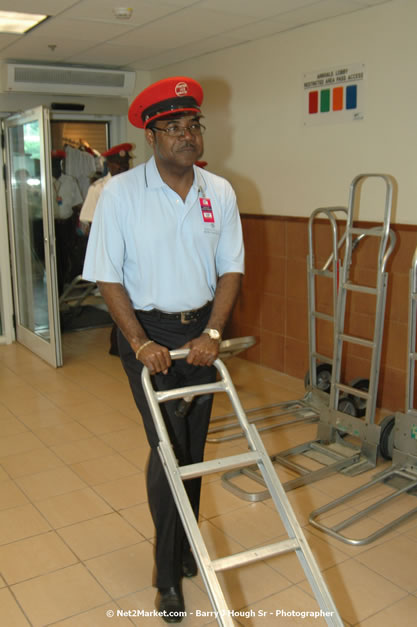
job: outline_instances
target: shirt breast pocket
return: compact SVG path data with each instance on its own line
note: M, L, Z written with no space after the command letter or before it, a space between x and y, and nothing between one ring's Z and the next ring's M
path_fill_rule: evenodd
M213 222L209 223L204 223L203 226L203 232L208 235L218 237L220 233L220 229L219 229L218 225Z

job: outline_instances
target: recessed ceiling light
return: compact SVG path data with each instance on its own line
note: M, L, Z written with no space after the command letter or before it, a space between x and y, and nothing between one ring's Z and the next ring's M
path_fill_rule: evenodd
M113 7L113 12L116 18L119 19L130 19L132 15L133 11L133 9L128 7L115 7L114 9Z
M49 16L42 14L23 13L4 11L0 11L0 32L5 33L23 34L47 18Z

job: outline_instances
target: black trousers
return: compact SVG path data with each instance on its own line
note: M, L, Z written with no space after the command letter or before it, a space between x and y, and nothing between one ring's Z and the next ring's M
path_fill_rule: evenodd
M56 250L58 285L58 290L60 295L63 292L64 286L67 281L71 268L71 252L75 234L75 230L73 216L66 219L55 219Z
M142 363L138 361L122 333L118 330L118 338L120 357L128 378L136 404L141 414L147 437L151 449L146 472L148 501L156 532L155 560L156 564L156 587L161 588L177 585L181 578L182 556L190 548L157 450L158 438L141 383ZM184 417L175 416L175 411L178 406L179 400L169 401L160 405L161 410L179 465L195 463L202 461L212 405L212 395L202 395L195 398L188 414ZM149 338L172 350L199 336L207 324L210 310L201 319L186 324L173 320L159 320L145 313L136 313ZM217 370L213 367L197 367L187 364L185 360L174 360L167 375L159 374L152 377L154 389L165 390L191 385L198 385L215 381ZM196 517L198 519L201 483L201 477L185 481L184 485Z

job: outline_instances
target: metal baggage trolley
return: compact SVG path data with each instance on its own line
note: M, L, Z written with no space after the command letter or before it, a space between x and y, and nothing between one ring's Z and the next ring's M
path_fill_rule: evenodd
M345 241L346 234L339 235L339 225L347 219L347 207L325 207L316 209L310 216L308 230L309 251L307 259L308 306L309 348L309 370L306 376L306 394L300 399L274 403L246 410L249 422L258 426L258 433L301 422L317 422L322 405L328 405L332 364L332 356L321 354L317 351L317 321L321 320L333 324L335 320L338 284L341 262L339 252ZM215 443L232 440L244 437L234 412L220 416L212 417L206 442ZM313 232L318 219L325 219L329 223L331 238L331 251L329 256L321 267L317 266ZM318 311L316 299L316 281L320 277L331 281L332 301L330 311Z
M342 627L343 623L299 524L276 474L255 426L249 424L227 369L219 358L214 363L221 379L214 383L191 386L165 391L154 391L149 371L145 366L142 371L142 384L159 439L158 451L180 516L202 576L219 625L223 627L233 627L232 613L227 606L216 572L236 567L277 555L295 551L322 611L328 625ZM250 463L256 463L260 469L278 512L288 533L288 539L213 560L210 558L183 483L185 479L198 477L232 467L244 465ZM249 452L232 456L184 466L178 466L159 405L164 402L185 397L216 393L226 391L248 442ZM186 358L189 350L175 350L170 353L172 359Z
M271 456L272 461L296 473L297 477L284 483L284 487L287 491L322 479L336 472L353 475L372 469L376 464L379 445L380 427L374 423L382 341L388 275L385 268L396 241L395 233L390 229L390 218L392 206L394 181L390 176L381 174L360 174L352 182L350 188L346 234L345 254L340 279L337 304L332 374L329 405L321 407L316 439L286 450ZM381 226L369 228L353 227L353 214L358 202L358 189L366 179L377 178L384 182L386 191L385 197L384 218ZM347 293L367 294L375 296L375 320L372 340L345 333ZM362 240L369 237L379 239L376 285L371 287L352 280L350 273L355 240ZM363 346L371 350L370 371L367 389L358 389L341 381L341 372L345 346L354 344ZM222 478L224 487L236 495L246 500L262 500L269 497L266 491L248 492L237 486L234 480L239 474L248 474L248 468L224 473ZM354 397L366 400L366 410L363 418L357 418ZM303 465L294 459L299 458L321 465L318 469L312 470L310 465ZM263 479L249 468L250 477L263 486ZM350 442L351 436L355 439L355 443Z
M392 466L383 472L376 474L372 480L326 505L313 511L309 516L310 524L347 544L356 545L364 545L372 542L417 513L417 502L412 503L417 493L417 412L415 394L415 382L417 351L416 347L417 305L417 249L416 249L410 271L409 315L408 324L407 380L405 406L405 412L398 412L394 415L385 417L380 424L380 445L382 457L392 460ZM401 496L410 495L410 507L399 516L366 537L358 538L349 537L343 532L356 522L388 505L394 501L398 503ZM352 516L332 527L326 525L318 520L320 516L353 499L363 493L370 491L381 484L387 486L387 495L359 511Z

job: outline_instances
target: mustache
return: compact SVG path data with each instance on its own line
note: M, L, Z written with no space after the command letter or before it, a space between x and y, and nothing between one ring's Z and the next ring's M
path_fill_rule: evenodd
M191 148L195 149L196 146L195 143L188 140L187 140L180 145L180 149L187 148Z

